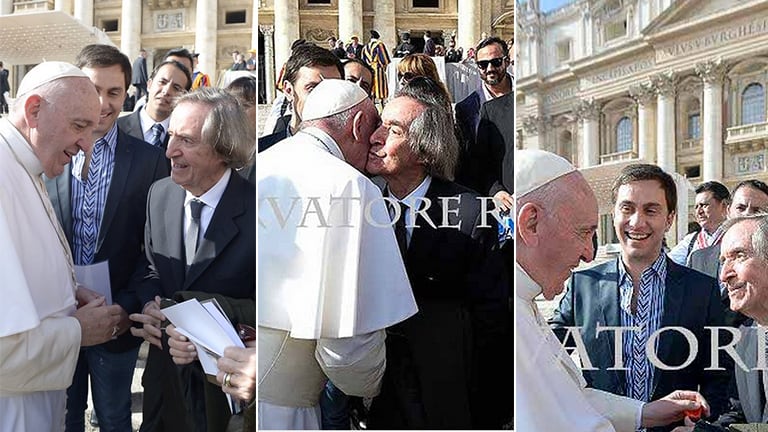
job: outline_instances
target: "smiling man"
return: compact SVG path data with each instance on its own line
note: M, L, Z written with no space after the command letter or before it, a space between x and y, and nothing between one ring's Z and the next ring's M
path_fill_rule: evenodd
M110 339L120 319L120 306L105 306L103 298L77 286L69 246L46 193L41 174L55 178L79 151L91 151L93 140L92 133L99 121L99 99L93 84L85 73L71 64L59 62L44 62L30 70L23 78L9 116L0 120L0 240L3 246L0 251L0 295L6 307L0 320L0 431L59 431L64 422L66 389L71 383L80 347L100 344Z
M106 430L128 430L131 426L131 381L141 339L133 337L128 331L131 324L127 314L141 311L134 295L139 273L144 264L144 228L146 199L149 188L153 182L168 175L168 166L161 150L126 134L116 124L131 79L131 66L128 57L112 46L95 44L86 46L78 55L76 63L95 85L100 99L100 116L91 138L94 143L91 151L78 153L60 176L46 179L46 188L73 253L75 265L87 265L108 261L113 302L120 308L121 321L113 328L116 339L103 344L81 349L72 386L68 389L66 431L82 431L84 427L84 412L87 406L89 375L100 426Z
M190 90L192 82L190 71L185 65L175 60L166 60L156 66L148 82L148 99L145 106L132 114L119 118L118 126L128 134L165 150L168 143L168 130L171 114L173 110L172 101L176 97Z
M716 181L710 181L701 184L695 189L696 195L694 208L696 221L700 227L700 231L688 234L669 252L670 258L678 264L685 265L693 252L719 243L722 236L721 223L726 220L730 198L730 193L724 185Z
M595 388L647 402L659 399L674 390L699 390L711 405L711 415L717 416L725 409L729 372L706 370L710 362L710 335L705 326L721 326L724 322L724 307L720 301L718 285L714 279L672 262L662 251L662 242L674 219L677 200L675 183L669 175L655 165L637 164L625 167L613 184L613 224L622 250L617 259L572 274L566 293L550 322L561 340L565 335L565 327L579 325L589 358L596 370L584 370L585 380ZM689 365L681 370L664 370L651 363L645 347L652 333L668 326L683 327L692 332L698 342L698 352ZM679 366L686 362L689 354L685 338L677 331L665 331L658 339L655 351L663 365ZM624 331L622 345L615 348L613 332L596 333L599 326L640 327L638 331ZM620 358L626 370L614 370L614 358ZM720 366L732 369L733 363L722 355Z

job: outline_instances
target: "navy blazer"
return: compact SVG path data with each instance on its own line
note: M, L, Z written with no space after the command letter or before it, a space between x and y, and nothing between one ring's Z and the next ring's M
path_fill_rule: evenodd
M460 228L433 228L422 215L418 215L404 261L419 312L389 330L405 336L405 340L390 335L387 339L387 365L380 394L372 403L370 424L375 428L394 429L438 428L443 429L500 428L511 411L512 383L512 349L507 310L509 292L500 258L494 247L496 243L496 231L493 217L488 217L489 228L479 228L480 206L476 193L455 183L433 178L425 196L432 204L424 213L437 225L441 224L444 211L450 210L447 223ZM408 397L403 397L403 388L414 388L415 392ZM452 198L443 203L439 197Z
M139 290L139 297L142 305L153 299L155 295L170 298L178 291L184 290L199 291L235 298L255 298L256 226L255 186L232 169L229 182L216 208L207 230L198 246L198 250L187 273L183 241L183 230L185 190L168 178L156 182L150 190L146 208L147 212L145 236L146 252L149 263L145 272L145 280Z
M160 150L125 133L118 127L117 144L115 150L114 168L101 224L99 229L94 262L109 260L110 280L113 302L120 305L129 314L142 311L136 295L135 290L143 275L143 270L146 266L146 259L143 251L145 212L148 191L154 181L168 176L169 167ZM71 164L67 164L63 174L53 179L46 179L46 187L55 212L69 243L72 244L73 232L73 223L71 203ZM107 342L105 346L109 351L120 352L125 351L140 344L142 339L133 337L130 332L126 332L115 340Z
M698 343L698 351L692 363L682 370L663 370L655 368L651 400L656 400L676 390L699 390L709 403L713 419L726 409L728 384L733 372L733 362L724 352L720 352L720 365L728 370L705 370L710 364L710 333L704 326L724 326L724 308L720 300L719 288L715 280L703 274L677 264L667 258L667 270L661 327L677 326L686 328L694 334ZM589 386L616 394L626 395L626 372L622 370L612 370L614 358L614 331L603 331L596 337L596 326L621 326L620 295L618 285L618 258L584 270L574 272L569 282L567 290L550 322L555 332L562 340L566 332L565 327L578 326L591 361L596 370L585 370L584 375ZM688 342L678 331L665 331L658 339L657 357L666 365L675 366L683 364L689 356Z

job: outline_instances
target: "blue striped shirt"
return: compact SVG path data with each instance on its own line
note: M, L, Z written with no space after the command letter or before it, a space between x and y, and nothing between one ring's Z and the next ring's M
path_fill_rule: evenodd
M638 379L636 369L644 367L646 374L646 384L644 401L650 401L653 386L654 368L644 350L641 355L634 350L635 339L640 338L639 342L644 346L651 334L660 328L663 310L665 282L667 271L666 254L661 253L653 264L642 272L638 296L640 296L640 290L650 289L649 318L646 322L638 322L631 309L633 290L632 276L628 273L621 259L618 264L621 317L621 327L640 327L640 331L626 332L623 341L623 365L628 368L626 372L627 384L626 394L629 395L634 383ZM658 349L658 338L656 344Z
M98 139L95 145L104 146L99 166L95 167L92 160L89 166L87 180L81 178L82 169L87 155L81 151L72 158L71 185L71 202L73 222L73 233L72 244L73 260L76 265L92 264L93 258L87 252L87 248L91 248L91 255L95 254L95 241L90 245L84 234L84 226L87 221L95 221L96 233L98 239L98 232L103 216L109 188L114 169L115 152L117 136L117 122L103 138L106 143ZM86 206L86 197L95 199L92 209Z

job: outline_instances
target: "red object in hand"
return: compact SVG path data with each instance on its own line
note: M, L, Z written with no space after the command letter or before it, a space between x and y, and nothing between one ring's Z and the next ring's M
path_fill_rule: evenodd
M684 414L692 420L695 421L701 418L703 407L699 407L698 409L692 410L686 410Z

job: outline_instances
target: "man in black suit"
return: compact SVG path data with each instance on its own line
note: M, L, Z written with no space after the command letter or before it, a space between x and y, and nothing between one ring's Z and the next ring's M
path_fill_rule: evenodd
M362 59L362 53L363 45L359 43L359 39L357 35L351 35L351 43L347 45L346 50L347 58L355 59Z
M496 249L496 225L480 226L481 204L476 193L451 181L458 154L458 146L453 131L449 105L436 82L421 76L413 80L383 109L381 125L371 137L372 146L365 169L372 175L380 175L386 183L384 193L392 203L390 214L395 220L395 232L419 310L417 314L387 330L387 366L380 395L375 398L371 407L370 428L411 429L500 428L509 418L512 383L511 356L511 337L507 313L508 291Z
M460 138L461 150L456 176L456 182L468 186L476 182L473 177L474 173L471 164L471 154L476 141L476 135L480 119L480 109L485 102L513 92L512 76L506 71L510 64L509 51L506 42L497 37L489 37L480 42L475 49L475 58L481 79L480 88L455 105L456 122L461 134Z
M148 75L146 62L147 52L145 49L141 49L139 55L134 62L132 68L132 75L131 84L136 88L135 99L137 101L147 94L147 89Z
M471 150L468 162L472 168L472 177L476 182L465 186L474 188L481 193L493 197L498 202L502 204L504 211L512 208L512 200L514 173L514 93L509 93L505 95L487 102L480 108L480 119L477 135L477 141Z
M237 174L235 170L247 163L252 150L254 135L236 99L222 89L203 88L180 97L170 121L170 140L165 154L171 161L171 176L155 183L149 192L145 236L148 262L143 283L136 292L144 312L131 315L131 319L143 324L143 328L131 330L134 335L144 337L151 345L143 382L145 389L142 431L217 431L226 429L229 411L224 393L206 380L199 363L195 362L179 367L175 366L169 354L168 340L159 329L164 316L160 309L160 297L179 299L217 297L230 312L228 316L233 323L255 324L255 223L256 213L254 185Z
M141 311L134 290L142 276L146 261L143 253L144 241L143 236L147 193L153 182L168 175L168 167L161 151L124 133L115 124L130 83L131 69L130 60L116 48L99 44L86 46L77 56L76 65L91 78L99 93L101 104L101 116L93 136L96 142L91 152L77 154L65 168L65 174L46 181L46 187L54 209L72 250L75 264L84 265L107 261L109 266L112 301L122 308L122 318L115 332L116 339L103 344L81 349L72 384L67 391L66 431L83 430L90 374L94 404L101 427L110 430L131 429L131 382L141 339L132 336L128 331L131 325L128 314Z
M5 69L2 61L0 61L0 114L7 114L9 111L9 107L5 95L6 92L10 92L10 87L8 79L9 72Z
M120 129L132 136L165 150L169 139L168 130L171 113L173 109L172 102L175 97L190 90L192 82L190 72L186 66L176 60L166 60L155 67L148 82L148 99L145 106L129 115L119 118L118 123Z
M430 31L426 31L424 35L424 46L423 53L431 57L435 56L436 46L435 42L432 38Z
M704 327L724 325L724 312L716 280L676 264L662 252L662 241L674 218L677 201L675 182L656 165L636 164L624 168L614 183L612 191L614 227L621 245L621 254L619 258L573 274L566 292L550 323L562 339L566 334L566 327L579 326L586 353L595 370L584 370L586 382L594 388L648 402L662 398L674 390L699 390L710 404L710 415L716 418L725 408L727 401L727 389L733 365L727 355L720 356L720 366L727 370L706 370L710 365L710 332ZM652 363L645 347L653 333L670 326L683 327L695 335L699 350L693 354L690 364L680 370L665 370ZM688 342L679 331L665 330L658 338L654 351L662 363L669 366L682 366L689 357ZM615 347L613 331L596 332L602 326L639 327L637 331L624 331L622 347ZM615 370L614 359L620 359L625 370Z

